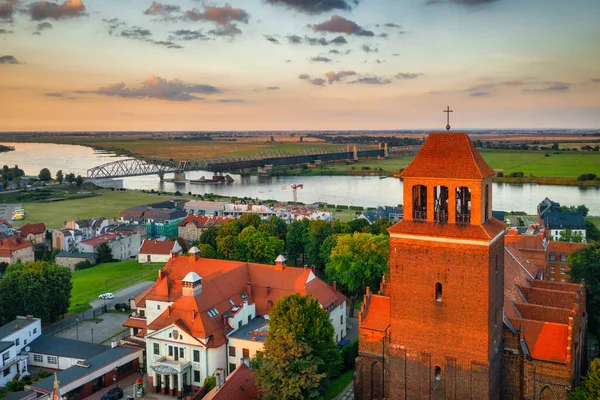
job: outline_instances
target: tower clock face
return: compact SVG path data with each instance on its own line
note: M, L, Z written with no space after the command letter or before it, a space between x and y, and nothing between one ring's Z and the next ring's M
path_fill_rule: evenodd
M177 330L174 330L172 333L172 337L175 339L178 339L179 338L179 334Z

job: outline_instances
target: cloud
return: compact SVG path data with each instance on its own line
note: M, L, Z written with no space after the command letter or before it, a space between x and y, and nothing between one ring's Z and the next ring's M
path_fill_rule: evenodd
M530 89L526 89L523 91L530 92L559 92L568 91L570 88L570 84L562 82L545 82L546 86L542 88Z
M275 44L280 44L279 40L275 37L274 36L265 34L264 36L266 40L267 40Z
M205 6L204 13L196 9L186 11L185 18L191 21L211 21L223 25L229 24L234 21L238 21L244 23L248 23L249 15L245 10L238 8L233 8L227 4L223 7L213 6Z
M509 87L520 86L524 84L523 80L514 79L502 81L480 84L470 87L464 90L464 92L469 92L471 96L481 96L481 93L485 93L485 95L491 95L490 91L495 88L500 87Z
M351 83L365 84L374 85L379 85L390 84L391 80L390 79L374 75L363 75L358 77L356 81L350 82Z
M0 20L11 21L13 16L14 10L14 5L12 1L8 1L6 2L1 2L0 5Z
M170 14L174 12L178 12L181 10L180 6L174 5L164 4L153 1L149 8L144 11L144 15L160 15L165 16Z
M43 23L39 23L37 27L37 31L40 32L46 29L52 29L53 27L53 25L51 23L47 22L41 22Z
M396 56L396 57L401 55L398 53L393 53L392 56Z
M181 101L202 100L194 94L201 94L208 95L222 93L222 90L214 86L202 84L187 84L180 80L176 79L169 81L157 76L153 76L141 83L140 87L130 88L123 82L117 83L102 87L93 93L101 95L112 96L127 98L152 98L173 101Z
M169 49L180 49L184 47L172 41L174 39L178 39L183 38L183 40L192 40L187 38L186 33L193 35L191 32L195 31L180 30L184 32L180 36L174 35L170 35L167 40L156 40L152 38L152 32L148 29L142 28L138 26L129 27L122 21L117 18L111 19L103 19L104 22L109 24L109 34L118 36L124 38L141 41L168 48Z
M470 92L469 96L474 97L482 97L487 96L491 93L488 92L480 91Z
M398 79L402 80L403 79L415 79L423 75L422 73L399 73L395 75L395 78Z
M336 72L330 71L325 74L329 83L332 84L332 83L341 81L344 78L348 76L353 76L357 74L355 71L348 70L346 71L342 71Z
M312 85L319 86L324 86L327 81L325 79L321 78L313 78L315 79L310 79L309 81Z
M378 49L365 44L360 48L367 53L378 52Z
M57 20L78 17L85 15L85 7L82 0L66 0L62 3L54 3L44 0L35 2L30 5L30 9L31 19L37 21L47 19L53 19Z
M491 54L486 57L493 59L501 59L513 61L526 62L532 62L545 63L553 61L547 58L533 57L523 56L511 54L505 54L502 53L498 54Z
M600 83L600 78L591 78L590 81L596 83Z
M50 93L45 93L45 96L50 97L57 97L61 98L65 96L64 95L63 93L52 92Z
M241 103L246 102L242 99L222 99L217 101L220 103Z
M306 80L310 79L310 75L306 74L300 74L298 77L299 79Z
M270 86L266 88L268 89L266 90L273 91L280 90L280 87L276 86Z
M227 36L232 38L236 35L238 35L242 33L242 31L234 24L228 24L208 31L208 34L215 36L222 37Z
M293 34L287 36L288 42L295 45L300 44L327 46L332 44L336 45L340 45L347 44L347 40L342 36L335 37L334 39L328 40L326 38L322 38L310 37L306 35L303 37Z
M0 35L3 34L13 34L14 32L10 30L8 30L1 28L0 31Z
M401 26L395 23L387 23L383 25L384 27L391 28L396 28L400 29L401 27Z
M197 40L211 40L202 30L197 30L181 29L179 30L173 31L169 37L169 40L177 39L186 41Z
M478 6L485 5L494 2L498 0L427 0L426 4L435 4L450 3L462 5L467 6Z
M349 20L337 15L333 15L329 20L313 26L313 30L322 32L343 33L350 35L365 36L371 37L375 35L372 31L366 30L353 21Z
M334 10L343 10L350 11L360 0L265 0L269 4L286 6L291 9L309 14L317 14Z
M121 31L119 35L126 38L137 40L147 40L152 34L150 30L141 28L139 27L132 27L132 28Z
M184 47L171 41L160 41L152 40L150 42L156 45L164 46L170 49L181 49Z
M339 45L346 44L348 43L346 39L342 36L337 36L337 37L331 40L330 42L331 44L335 44Z
M6 55L4 56L0 56L0 64L19 64L19 62L14 56L10 55Z
M332 62L333 60L327 57L321 56L311 57L311 61L316 62Z

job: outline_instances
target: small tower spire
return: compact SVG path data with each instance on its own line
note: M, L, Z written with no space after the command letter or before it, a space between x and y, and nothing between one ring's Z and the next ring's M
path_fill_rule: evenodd
M453 110L452 111L448 105L447 108L447 109L442 112L447 113L447 124L445 128L446 128L447 132L449 132L451 128L449 121L449 117L451 112L452 114Z

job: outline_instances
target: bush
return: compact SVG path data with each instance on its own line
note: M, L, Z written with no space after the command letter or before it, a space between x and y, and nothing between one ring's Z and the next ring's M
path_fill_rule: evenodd
M588 174L583 174L578 177L577 180L578 181L588 181L595 180L597 177L597 175L593 173L586 173Z
M354 341L347 345L343 347L341 352L343 365L346 370L353 370L355 367L355 360L358 356L358 341L356 338Z
M504 173L502 172L497 172L496 176L499 177L504 177Z
M207 392L211 390L216 387L216 378L215 376L211 376L211 377L206 378L204 382L204 386L206 387L207 391Z
M87 269L91 267L92 266L90 262L87 260L79 262L76 264L75 265L75 271Z

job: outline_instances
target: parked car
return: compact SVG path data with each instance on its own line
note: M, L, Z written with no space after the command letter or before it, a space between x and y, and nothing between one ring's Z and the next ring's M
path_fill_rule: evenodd
M123 396L123 390L120 388L113 388L106 393L102 396L101 400L114 400L121 399Z
M131 306L127 303L116 303L114 307L117 311L127 311L131 310Z
M112 293L104 293L99 296L99 299L114 299L114 294Z

